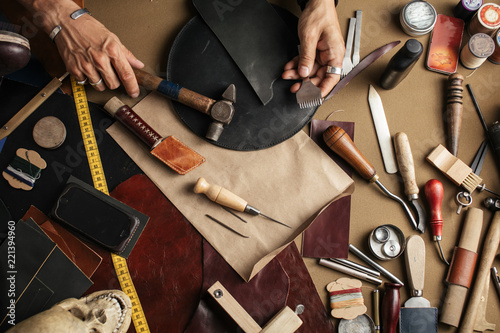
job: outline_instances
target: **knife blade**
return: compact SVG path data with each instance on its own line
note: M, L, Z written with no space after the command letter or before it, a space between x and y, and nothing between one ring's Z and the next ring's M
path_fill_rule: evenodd
M396 158L393 149L391 136L387 122L382 102L380 96L372 85L370 85L368 99L373 120L384 164L385 169L387 173L392 174L397 173Z

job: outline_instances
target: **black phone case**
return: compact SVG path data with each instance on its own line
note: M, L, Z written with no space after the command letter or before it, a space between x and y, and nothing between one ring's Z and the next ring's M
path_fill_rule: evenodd
M93 189L88 189L76 183L69 183L59 197L52 212L53 217L59 222L72 229L79 234L100 245L114 252L119 253L123 251L134 234L139 225L139 218L130 214L123 208L124 204L113 198Z

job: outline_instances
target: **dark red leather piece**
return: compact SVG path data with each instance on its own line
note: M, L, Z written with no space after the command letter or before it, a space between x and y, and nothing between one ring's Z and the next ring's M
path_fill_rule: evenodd
M306 257L321 258L347 258L348 254L350 219L351 196L346 196L330 204L315 220L303 234L302 251L302 255ZM354 138L354 123L350 122L337 122L318 120L311 120L310 137L350 176L352 173L352 168L341 158L330 149L323 140L322 134L330 125L336 125L344 129L351 138Z
M0 76L6 75L16 71L26 66L30 59L31 54L29 48L23 44L28 42L22 42L23 37L19 35L19 41L18 43L10 41L3 41L0 35L0 37ZM15 35L14 33L6 32L0 30L0 34L10 33L11 35Z
M149 216L150 220L127 261L128 266L133 282L138 294L151 332L182 332L187 324L197 306L202 282L202 238L180 213L145 175L135 175L115 188L110 195ZM109 254L101 250L104 261L93 276L94 286L86 294L99 290L120 288ZM128 332L134 332L133 323Z

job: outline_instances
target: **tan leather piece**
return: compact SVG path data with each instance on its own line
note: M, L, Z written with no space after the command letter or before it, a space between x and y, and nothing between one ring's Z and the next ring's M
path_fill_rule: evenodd
M186 145L173 136L170 136L166 138L151 151L151 153L174 170L180 174L185 174L197 167L206 161L206 159L191 149Z
M467 288L470 288L472 281L474 271L476 264L477 257L477 253L458 247L455 247L452 260L446 281L447 283L452 284L463 286Z

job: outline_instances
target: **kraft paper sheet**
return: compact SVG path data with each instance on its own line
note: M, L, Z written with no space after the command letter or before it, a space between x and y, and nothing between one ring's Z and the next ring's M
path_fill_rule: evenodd
M193 134L176 115L170 100L153 92L132 108L163 137L174 135L184 143L208 159L205 163L185 175L177 174L151 155L144 144L120 124L116 123L108 128L108 132L114 139L163 193L236 271L247 282L254 276L285 247L309 226L315 216L331 202L352 192L352 179L302 131L283 143L264 150L246 152L229 150L215 146ZM263 213L291 226L292 230L262 217L236 212L249 223L244 223L201 194L194 193L193 188L199 177L204 177L209 183L220 185L240 196ZM243 238L207 218L205 214L211 215L251 238Z

